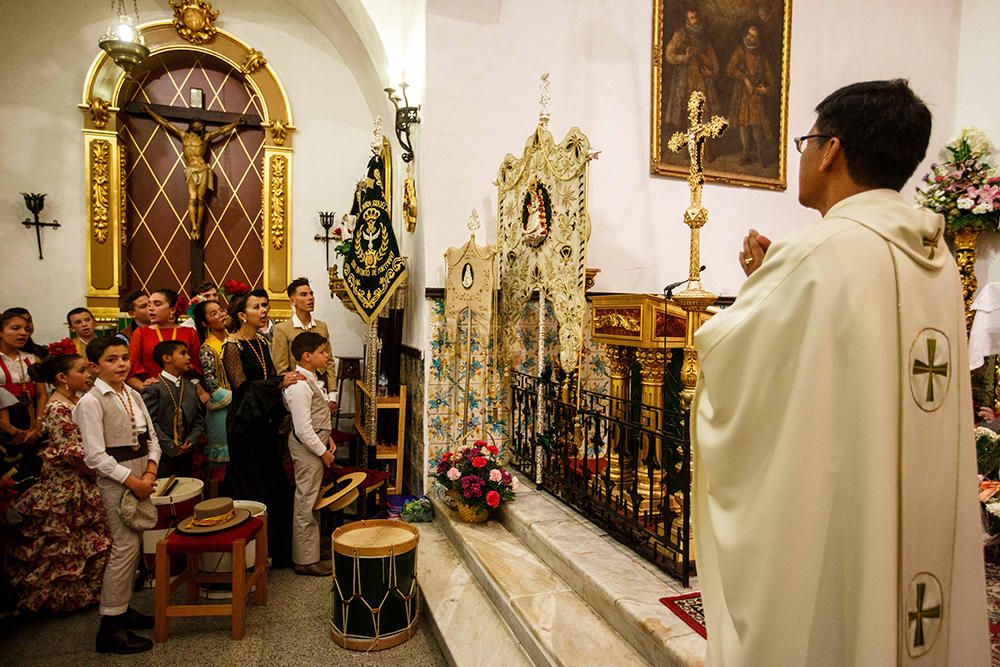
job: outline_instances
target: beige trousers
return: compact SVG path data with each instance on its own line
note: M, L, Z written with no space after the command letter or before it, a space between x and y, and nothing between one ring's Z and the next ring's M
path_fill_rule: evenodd
M320 561L320 535L319 512L313 510L321 487L324 467L321 458L317 456L298 440L293 433L288 438L288 449L294 465L295 487L293 513L293 529L292 562L297 565L309 565ZM329 436L329 432L319 432L321 439L325 443Z
M112 538L112 543L109 558L104 572L101 590L99 611L101 615L113 616L127 612L132 595L137 565L142 546L142 533L131 529L121 522L118 512L118 508L127 487L99 474L96 481L102 497ZM141 457L133 460L122 462L134 476L141 477L147 468L147 457Z

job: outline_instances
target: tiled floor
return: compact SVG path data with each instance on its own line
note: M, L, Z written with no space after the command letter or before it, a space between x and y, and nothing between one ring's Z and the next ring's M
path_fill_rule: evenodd
M94 637L99 622L96 610L88 610L60 618L46 616L29 619L10 619L0 622L0 665L84 666L89 665L140 665L144 667L214 665L233 667L251 665L265 667L323 665L438 667L447 664L423 620L416 635L400 646L380 652L362 653L345 650L333 644L329 630L329 578L297 577L289 569L271 572L268 604L262 608L249 604L245 638L239 641L230 640L229 617L183 618L171 620L169 641L140 656L107 656L94 652ZM145 589L134 597L134 606L142 612L152 613L153 591Z

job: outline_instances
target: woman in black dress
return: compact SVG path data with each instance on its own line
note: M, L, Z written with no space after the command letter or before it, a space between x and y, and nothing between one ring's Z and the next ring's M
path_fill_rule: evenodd
M258 501L267 505L269 552L275 567L289 566L291 560L291 526L293 489L283 469L283 446L279 434L279 427L286 412L282 399L281 389L305 378L294 372L276 375L267 341L256 332L263 324L263 298L243 294L231 300L229 308L231 334L222 347L223 364L232 392L232 399L227 418L227 430L230 460L227 468L224 488L233 498Z

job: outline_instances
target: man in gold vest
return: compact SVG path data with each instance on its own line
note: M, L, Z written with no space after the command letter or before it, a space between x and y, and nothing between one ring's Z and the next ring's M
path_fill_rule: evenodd
M696 336L701 372L692 412L696 547L708 636L708 665L989 665L984 576L963 298L959 274L944 240L944 218L913 206L898 193L926 154L932 115L903 80L857 83L838 90L819 104L814 127L795 141L800 157L799 202L820 212L822 220L773 243L751 230L739 258L748 276L734 305L705 324Z

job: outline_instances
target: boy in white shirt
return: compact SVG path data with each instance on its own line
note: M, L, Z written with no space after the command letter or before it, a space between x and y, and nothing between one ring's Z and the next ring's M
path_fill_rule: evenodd
M295 477L292 560L296 575L327 576L331 574L331 561L320 561L320 532L318 512L313 510L321 487L324 467L330 467L334 461L330 436L332 426L328 395L317 379L317 371L326 368L330 355L328 343L321 335L311 332L303 332L292 342L291 351L297 362L295 370L306 378L306 382L298 382L283 389L284 401L291 414L293 429L289 436L288 447L294 465Z
M87 358L97 378L92 389L82 397L73 410L73 418L80 428L84 450L84 462L97 473L97 484L102 497L112 535L111 553L103 577L99 609L101 623L96 642L97 652L127 654L147 651L153 647L152 641L130 631L153 628L153 617L138 612L130 607L137 564L142 544L142 533L124 525L117 510L125 492L131 492L141 499L149 497L154 492L161 451L152 424L152 420L140 395L125 383L130 371L129 346L118 336L104 336L91 341L86 348Z

